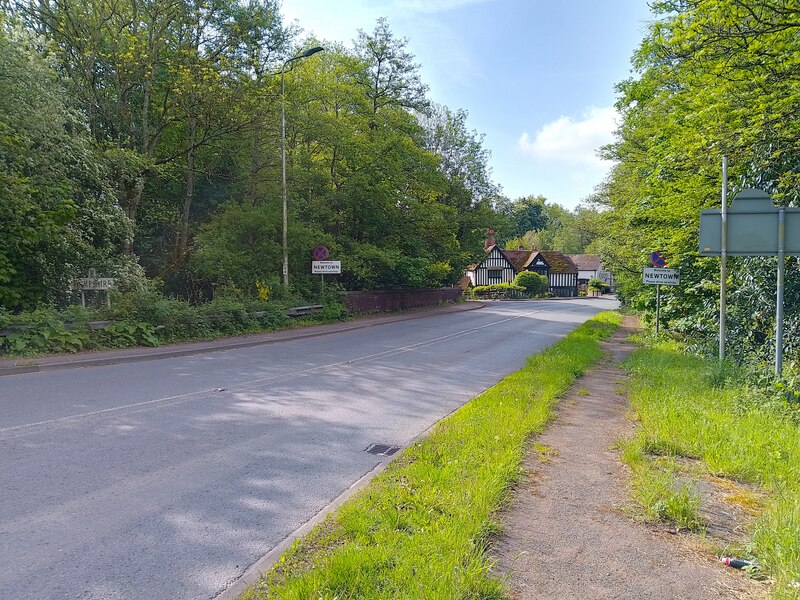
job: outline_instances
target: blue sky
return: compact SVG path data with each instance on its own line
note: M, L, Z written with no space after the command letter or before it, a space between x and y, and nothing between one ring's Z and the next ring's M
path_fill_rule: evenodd
M610 165L596 157L596 148L611 141L615 122L615 84L630 76L630 57L643 37L650 14L645 0L283 0L282 13L288 22L295 21L308 34L350 45L359 29L371 32L378 17L386 17L395 36L408 39L408 47L421 65L421 78L430 87L429 98L453 109L465 109L469 114L469 127L485 135L484 145L492 154L491 165L494 180L502 186L504 194L512 198L538 193L568 208L574 208L604 178Z

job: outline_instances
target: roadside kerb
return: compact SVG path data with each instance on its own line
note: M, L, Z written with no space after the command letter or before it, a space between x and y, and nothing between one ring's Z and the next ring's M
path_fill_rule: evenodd
M311 326L300 329L293 329L200 342L173 344L153 348L147 347L52 356L24 357L0 360L0 376L41 372L163 359L250 347L362 329L383 324L422 318L433 315L462 312L482 308L486 305L482 302L469 301L459 304L414 310L403 314L375 315L361 317L354 321Z
M359 491L364 488L378 475L382 472L395 460L402 456L404 451L423 439L443 421L447 419L464 406L454 408L410 440L391 456L384 457L382 461L363 475L347 489L320 510L307 521L288 535L271 550L246 569L242 575L232 581L227 587L211 598L211 600L238 600L250 586L256 584L265 573L269 572L285 552L289 550L295 542L309 533L344 504ZM474 308L484 308L483 305Z

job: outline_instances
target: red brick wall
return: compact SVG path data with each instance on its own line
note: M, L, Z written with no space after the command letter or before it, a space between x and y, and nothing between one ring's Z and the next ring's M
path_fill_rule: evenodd
M437 288L394 290L369 290L346 292L346 303L349 310L353 312L368 312L397 310L417 307L437 305L443 303L455 301L461 296L462 291L460 288Z

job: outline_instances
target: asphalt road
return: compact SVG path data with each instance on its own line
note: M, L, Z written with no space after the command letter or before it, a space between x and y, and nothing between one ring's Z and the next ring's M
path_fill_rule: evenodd
M524 366L525 357L551 344L597 312L617 306L612 299L578 299L566 301L490 302L484 309L423 318L271 345L145 362L0 377L0 599L209 599L218 595L249 567L384 459L364 452L371 443L405 446L428 427L506 375Z

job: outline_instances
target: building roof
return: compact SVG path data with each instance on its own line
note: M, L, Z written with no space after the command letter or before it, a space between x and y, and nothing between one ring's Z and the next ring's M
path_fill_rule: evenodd
M520 272L524 270L530 262L533 253L529 250L500 250L510 263L511 262L517 272Z
M535 251L531 254L529 262L534 260L536 255L541 255L549 265L552 273L578 273L578 268L577 267L568 256L559 252L551 251Z
M569 257L579 270L590 271L596 271L600 270L601 264L601 260L598 255L590 254L576 254L574 255L568 255Z
M489 255L495 247L512 265L517 272L523 271L535 260L536 256L542 256L550 267L552 273L578 273L578 268L568 256L559 252L551 251L523 250L504 250L498 245L493 245L486 250Z

